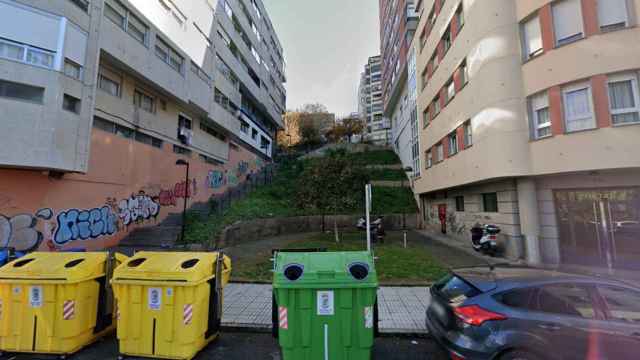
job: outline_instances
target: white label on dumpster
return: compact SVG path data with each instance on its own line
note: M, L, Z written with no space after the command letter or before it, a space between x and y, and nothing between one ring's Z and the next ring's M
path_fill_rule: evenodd
M20 294L21 293L21 289L20 286L15 286L13 289L13 293L16 295Z
M159 310L161 309L162 289L158 288L149 288L148 291L148 306L150 310Z
M30 306L34 308L40 308L42 305L42 297L43 295L41 286L31 286L29 292L29 298Z
M169 298L170 297L173 295L173 289L171 288L167 288L166 290L166 294Z
M324 316L330 315L334 315L334 291L317 291L317 315Z
M365 307L364 310L364 318L365 328L372 328L373 326L373 308L371 307Z

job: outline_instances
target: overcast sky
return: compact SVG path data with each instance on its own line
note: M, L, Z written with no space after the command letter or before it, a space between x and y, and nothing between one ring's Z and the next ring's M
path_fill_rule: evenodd
M287 109L296 109L307 103L321 103L338 116L346 115L357 110L357 91L360 75L369 56L378 55L380 51L379 36L378 0L263 0L275 29L284 48L284 54L287 64L286 75Z

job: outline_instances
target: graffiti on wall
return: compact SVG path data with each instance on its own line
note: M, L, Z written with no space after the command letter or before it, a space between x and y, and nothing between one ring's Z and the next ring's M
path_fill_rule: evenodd
M249 170L249 163L245 161L240 161L237 166L237 173L238 177L242 177L241 176L246 174Z
M225 179L224 174L222 171L218 170L213 170L209 171L205 181L206 185L207 188L216 189L220 188L225 185Z
M126 227L132 223L140 224L147 220L152 219L150 218L156 219L159 214L160 209L160 205L156 198L146 195L144 191L140 191L137 195L131 195L130 198L121 200L118 205L118 217Z
M107 235L114 235L117 231L117 216L108 205L102 207L82 210L80 209L71 209L58 213L57 218L57 225L53 239L56 245L63 245L71 241L95 239Z
M228 172L226 172L227 184L231 186L235 186L238 185L239 181L238 175L233 172L226 171Z
M19 251L30 251L36 249L45 238L51 238L52 230L50 223L47 221L52 219L53 213L52 209L45 208L39 210L34 214L19 214L12 217L8 217L0 214L0 246L5 247L12 247Z
M177 205L177 199L183 198L189 198L197 194L197 183L195 179L193 179L188 182L184 181L175 184L173 188L159 191L161 192L158 195L158 201L161 206L173 206Z

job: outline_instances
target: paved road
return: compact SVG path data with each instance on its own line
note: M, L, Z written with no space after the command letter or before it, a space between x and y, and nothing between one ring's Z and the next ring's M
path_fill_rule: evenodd
M224 333L218 340L212 343L201 352L193 360L280 360L281 356L276 340L272 338L270 334L258 333ZM377 339L374 348L374 359L387 360L443 360L447 359L444 353L431 339L423 337L416 338L381 337ZM117 348L115 338L109 337L81 351L69 359L76 360L117 359ZM30 359L52 359L52 357L19 355L15 360Z

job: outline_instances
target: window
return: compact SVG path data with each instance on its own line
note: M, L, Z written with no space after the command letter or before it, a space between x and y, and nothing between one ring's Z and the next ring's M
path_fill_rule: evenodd
M463 86L467 84L469 80L468 66L467 65L466 59L461 63L459 72L460 74L460 81L462 85Z
M521 29L522 34L523 50L524 60L527 60L540 54L543 52L543 48L541 32L540 23L539 17L536 15L522 24Z
M214 137L222 141L226 141L226 137L222 134L213 128L214 127L208 126L204 121L206 120L201 120L199 125L200 129L201 130Z
M256 129L252 129L252 132L251 137L253 140L257 140L258 131Z
M135 134L135 140L142 143L153 146L157 148L162 148L162 140L156 138L146 134L136 131Z
M109 71L101 69L98 80L98 87L102 90L114 96L120 96L121 79L116 78L115 74L105 74Z
M153 113L155 110L155 99L139 90L136 89L134 92L134 105L139 108L148 112Z
M36 87L24 84L17 83L1 80L0 81L0 97L22 100L42 104L43 102L44 92L44 88Z
M494 296L496 300L505 305L514 308L527 309L531 310L535 310L534 306L535 306L537 290L536 288L522 288L508 291Z
M473 143L472 134L472 129L471 122L469 119L464 125L464 147L466 148L470 147Z
M216 56L216 68L217 66L219 72L231 83L236 90L239 89L239 81L237 77L225 62L218 56Z
M94 117L93 123L93 127L98 129L112 133L115 133L115 126L116 124L114 123L98 117Z
M423 118L423 127L426 127L430 122L430 112L428 106L423 112L422 114Z
M551 124L549 110L548 96L546 92L533 96L529 99L530 113L531 116L532 138L537 139L543 138L551 135Z
M433 165L433 157L432 152L433 151L429 150L425 152L426 162L426 167L427 169L432 167Z
M68 59L65 59L64 68L64 74L70 77L74 78L78 80L81 80L82 76L82 66Z
M249 130L249 124L246 122L242 120L240 120L240 129L242 133L248 134Z
M227 1L223 0L223 5L224 11L230 19L231 18L233 17L233 12L230 6Z
M191 61L191 71L195 74L203 81L209 86L211 86L211 78L207 75L205 71L200 68L195 62Z
M147 37L149 30L146 24L145 24L138 18L134 15L129 12L128 15L127 29L126 30L129 34L141 43L147 45Z
M441 110L440 102L440 98L438 95L433 101L434 113L434 117L438 115L439 114Z
M77 98L67 94L63 94L63 99L62 108L65 110L78 114L80 113L80 105L81 101Z
M590 85L587 83L581 83L563 89L563 99L565 118L566 132L572 132L581 130L590 129L595 127L595 120L592 109L593 110Z
M458 146L457 135L455 131L454 132L449 135L448 135L449 155L455 155L458 151Z
M25 61L24 57L25 55L25 46L21 44L11 42L7 40L0 39L0 57L6 58L12 60Z
M28 48L27 53L27 57L26 62L31 64L48 68L52 69L54 65L54 59L55 53L44 50L37 49L33 48Z
M498 206L497 193L493 192L495 193L486 193L482 194L483 207L483 211L486 212L498 212Z
M191 153L191 150L188 149L174 144L173 147L173 152L177 154L186 155L184 156L190 157Z
M451 81L446 85L447 93L447 102L451 101L454 97L456 92L455 88L455 84L453 80L449 80Z
M444 148L443 144L438 144L436 147L437 158L436 160L437 162L441 162L444 161Z
M180 114L178 117L178 124L179 128L193 129L192 128L192 120Z
M177 51L172 48L164 41L160 38L156 36L156 43L155 50L156 54L160 59L171 67L178 72L182 74L183 72L184 59Z
M445 32L445 33L442 39L443 44L444 48L444 53L445 53L450 49L451 45L451 35L450 28L448 28Z
M458 26L457 31L459 32L464 25L465 21L464 14L463 5L461 4L458 8L455 15L456 17Z
M552 3L552 10L555 36L556 38L556 45L563 45L582 38L583 36L583 19L580 0L563 0Z
M627 0L612 0L604 1L597 1L598 5L598 18L600 27L602 31L611 31L624 28L628 26L628 15Z
M459 212L463 212L465 211L464 196L456 196L455 199L456 211Z
M640 323L640 294L636 292L623 288L613 286L604 285L598 286L598 290L604 300L606 307L606 312L607 318L614 320L632 323L636 325Z
M609 100L613 125L636 123L640 122L640 99L638 87L638 79L636 74L630 73L610 77L608 85L609 89Z
M538 292L536 308L540 311L548 313L574 316L589 319L593 319L595 316L593 305L588 290L584 287L571 284L555 284L543 286Z
M104 15L112 21L117 25L123 29L125 29L125 22L127 11L125 7L116 0L106 0L104 8Z
M88 12L89 5L89 1L87 0L70 0L72 3L82 9L83 11Z
M261 65L261 59L259 54L256 49L252 46L251 45L251 50L252 54L259 65L260 63Z

